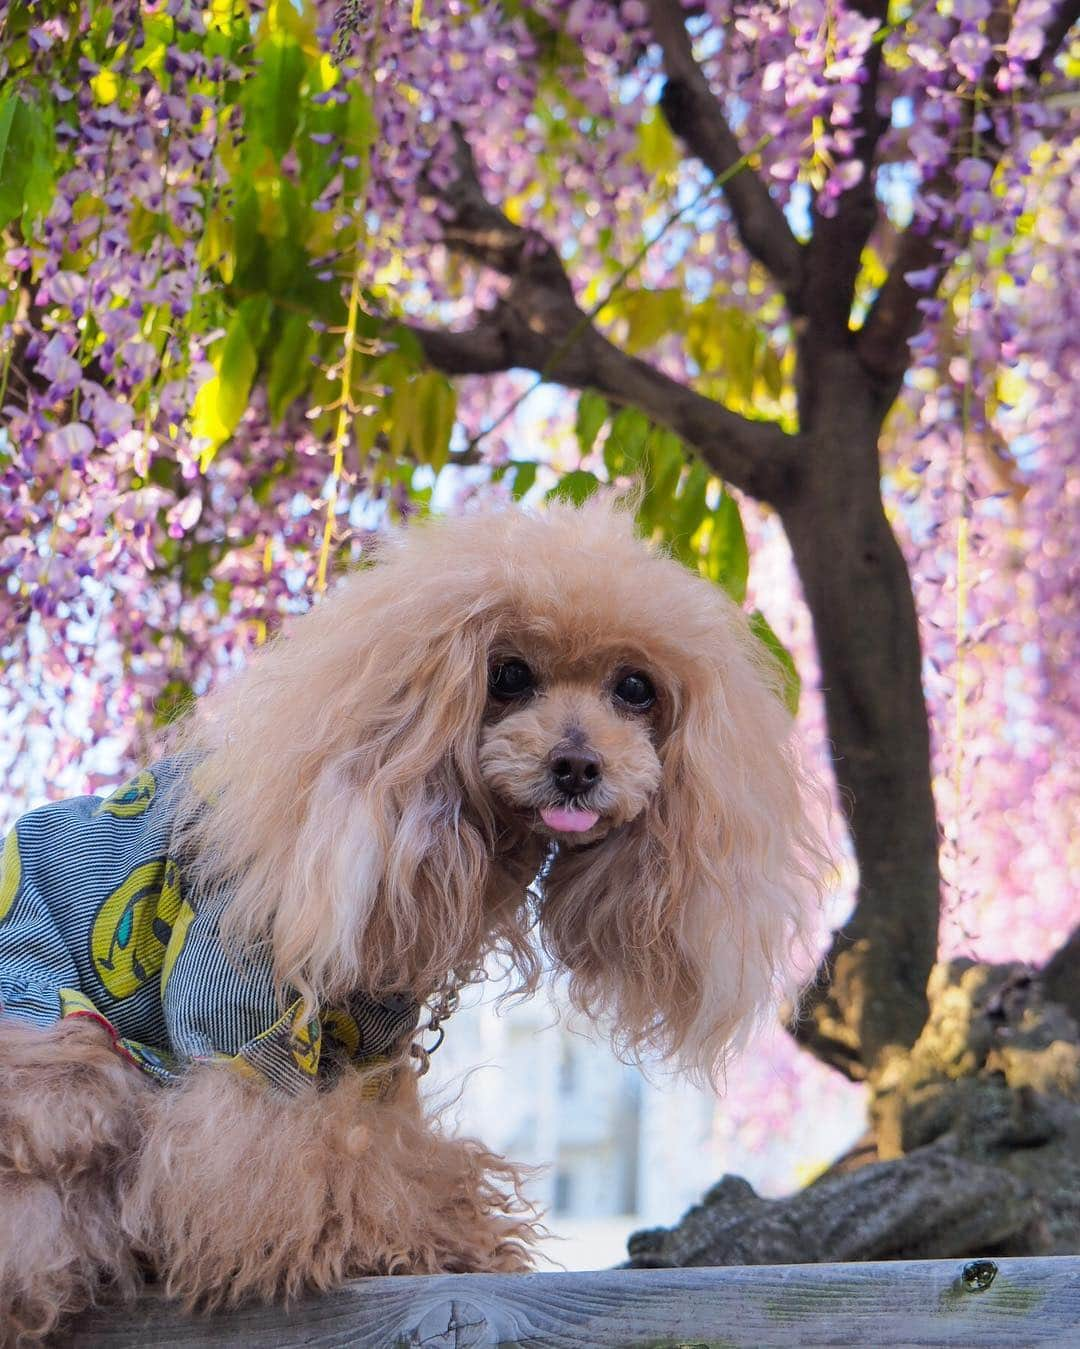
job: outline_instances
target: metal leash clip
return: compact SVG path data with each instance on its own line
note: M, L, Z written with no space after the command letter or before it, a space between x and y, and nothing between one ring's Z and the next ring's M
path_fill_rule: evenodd
M421 1061L419 1076L425 1075L430 1067L430 1058L441 1046L445 1038L445 1027L442 1023L459 1008L460 996L457 985L452 985L438 994L430 1011L429 1020L422 1033L434 1033L437 1037L434 1044L429 1047L414 1042L410 1052Z

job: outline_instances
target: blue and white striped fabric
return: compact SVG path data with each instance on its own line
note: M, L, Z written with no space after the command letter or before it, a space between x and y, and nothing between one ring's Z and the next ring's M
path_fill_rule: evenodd
M228 899L226 893L194 906L184 892L182 859L171 854L172 816L169 791L184 769L179 760L166 760L141 773L108 798L83 797L47 805L22 817L7 836L0 865L0 1014L46 1026L67 1015L96 1016L112 1033L117 1049L158 1080L174 1081L192 1061L227 1059L236 1069L291 1093L338 1070L344 1062L365 1063L385 1057L413 1033L420 1009L406 998L378 1002L361 995L302 1024L300 999L279 1000L268 965L232 960L220 940L219 921Z

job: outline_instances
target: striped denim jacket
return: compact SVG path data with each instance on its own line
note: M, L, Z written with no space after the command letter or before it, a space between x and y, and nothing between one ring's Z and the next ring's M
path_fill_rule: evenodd
M359 993L345 1005L305 1018L299 997L278 997L269 964L237 960L224 949L218 929L227 893L193 904L185 893L183 858L172 855L170 790L185 768L176 758L146 769L106 799L90 796L48 804L23 816L7 835L0 864L0 1014L47 1026L66 1016L91 1016L108 1028L117 1050L158 1081L173 1082L191 1062L226 1060L236 1070L293 1094L313 1080L326 1081L345 1063L377 1063L412 1035L420 1009L406 997L378 1002Z

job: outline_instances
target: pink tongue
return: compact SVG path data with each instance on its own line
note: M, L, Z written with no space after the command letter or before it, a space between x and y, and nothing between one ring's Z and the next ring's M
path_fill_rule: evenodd
M548 808L541 811L541 817L547 826L556 831L573 833L586 832L594 826L599 818L598 813L592 811L566 808Z

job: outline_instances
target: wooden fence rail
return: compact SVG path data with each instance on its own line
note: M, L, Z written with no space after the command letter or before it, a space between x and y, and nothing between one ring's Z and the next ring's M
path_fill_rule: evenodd
M530 1349L718 1349L722 1346L979 1346L1080 1346L1080 1257L1046 1257L970 1261L917 1261L832 1265L765 1266L517 1275L473 1275L360 1279L330 1295L296 1304L292 1309L253 1308L214 1318L192 1319L150 1296L132 1310L83 1317L65 1343L76 1349L149 1349L153 1346L240 1346L273 1349L296 1346L348 1346L352 1349L462 1349L514 1346Z

